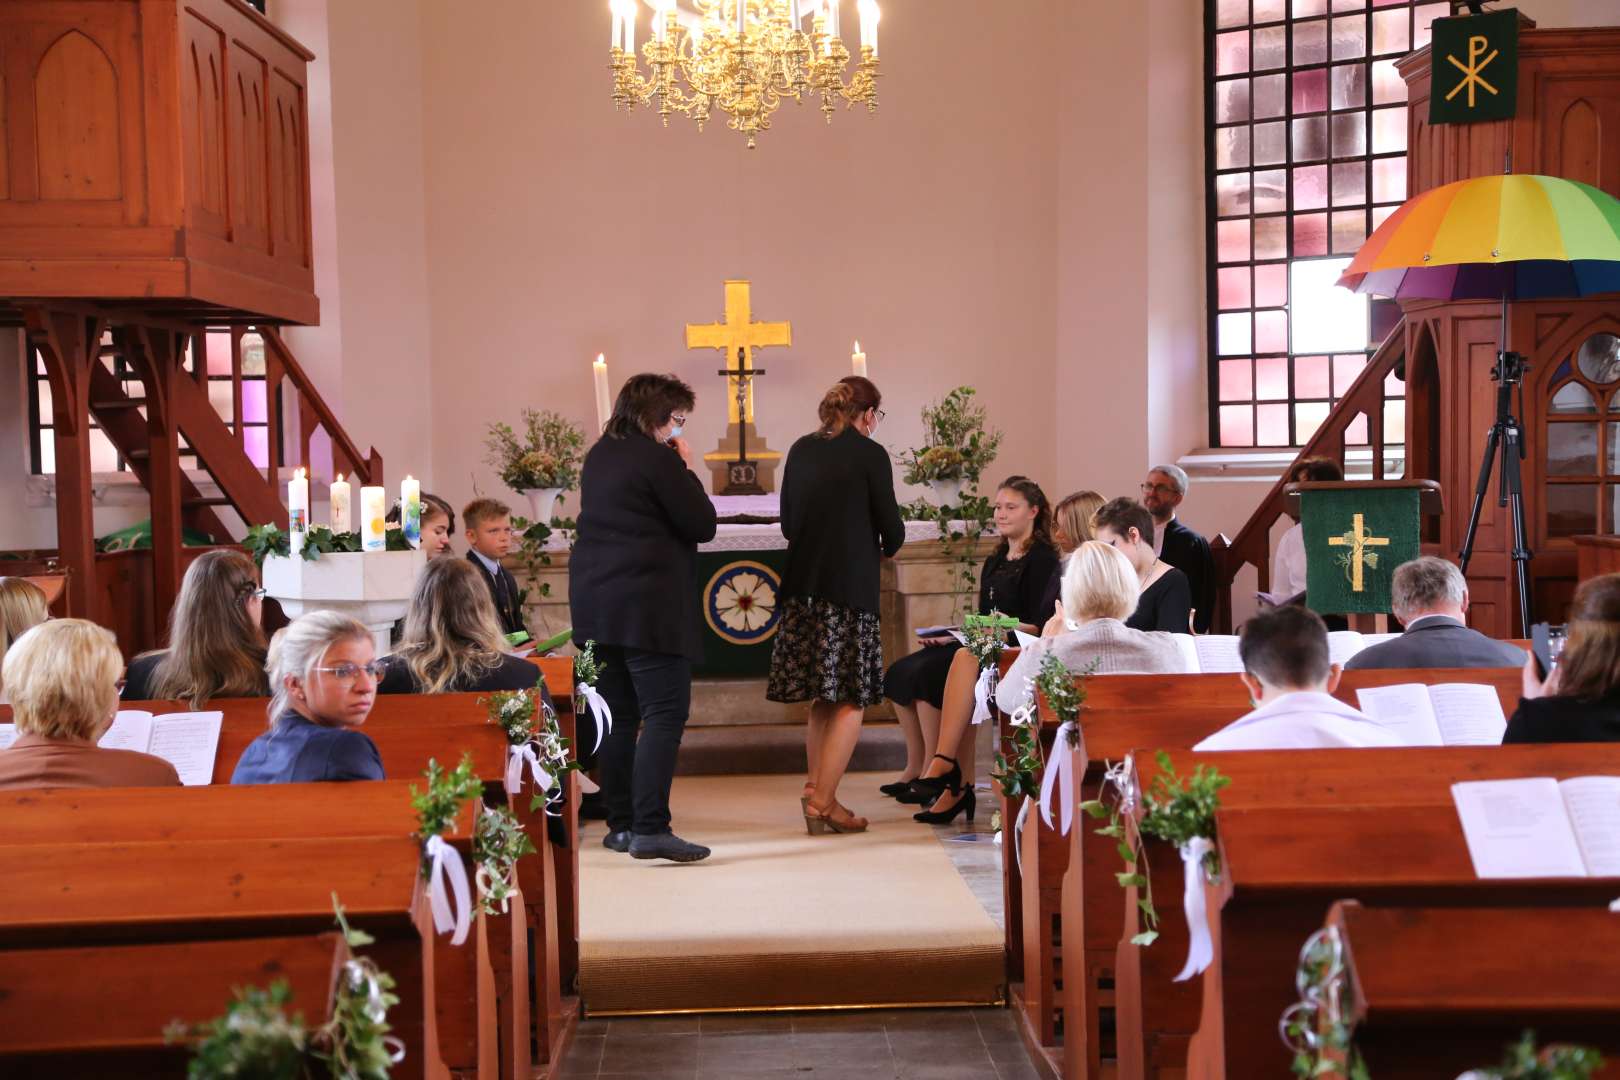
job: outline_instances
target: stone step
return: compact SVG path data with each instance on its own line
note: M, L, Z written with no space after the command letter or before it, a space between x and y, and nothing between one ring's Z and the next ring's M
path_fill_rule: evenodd
M688 726L684 734L677 763L677 775L802 774L807 770L804 723L756 723L730 727L714 725ZM896 723L866 723L848 769L852 772L892 771L898 774L906 762L905 739Z
M746 727L805 723L808 712L808 704L783 705L766 699L767 680L762 678L694 678L688 729L714 727ZM865 711L867 722L894 720L893 708L886 701Z

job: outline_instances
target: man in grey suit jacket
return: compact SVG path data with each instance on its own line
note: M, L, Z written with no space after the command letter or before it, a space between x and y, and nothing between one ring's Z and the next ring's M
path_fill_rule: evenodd
M1392 609L1406 628L1401 637L1361 650L1345 664L1346 669L1522 667L1526 656L1521 649L1481 634L1464 624L1469 601L1466 582L1460 571L1447 560L1425 556L1403 564L1396 569L1392 583Z

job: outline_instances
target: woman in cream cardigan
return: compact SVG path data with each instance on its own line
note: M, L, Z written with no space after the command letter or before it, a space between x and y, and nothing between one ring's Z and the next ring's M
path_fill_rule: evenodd
M1049 652L1055 654L1071 672L1083 672L1094 665L1094 674L1181 673L1186 669L1171 633L1132 630L1124 624L1136 607L1140 580L1128 559L1117 550L1099 541L1086 541L1069 558L1062 578L1061 599L1043 628L1040 642L1023 650L996 689L997 706L1004 712L1013 713L1028 700L1043 657Z

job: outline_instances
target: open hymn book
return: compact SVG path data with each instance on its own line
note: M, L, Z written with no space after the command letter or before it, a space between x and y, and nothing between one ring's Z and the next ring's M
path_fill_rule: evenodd
M158 715L138 710L119 710L111 726L98 742L101 748L134 750L162 758L174 766L182 784L189 786L207 785L211 783L223 717L223 712L193 712ZM0 724L0 750L9 747L16 737L15 724Z
M1422 684L1410 683L1358 689L1357 694L1359 708L1368 717L1397 734L1403 745L1418 746L1501 745L1507 724L1500 699L1494 686L1475 683Z
M1182 656L1186 671L1196 673L1239 673L1243 671L1238 645L1238 635L1203 635L1173 634L1175 643ZM1355 630L1328 632L1330 662L1342 664L1364 648L1400 637L1399 633L1379 634L1362 634Z
M1620 776L1587 776L1558 781L1548 777L1455 783L1451 790L1477 876L1485 878L1620 877Z

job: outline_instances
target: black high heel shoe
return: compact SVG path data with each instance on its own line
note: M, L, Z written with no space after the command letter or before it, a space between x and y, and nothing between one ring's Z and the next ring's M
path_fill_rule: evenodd
M919 777L909 783L905 792L895 797L901 803L930 806L947 788L955 792L961 789L962 776L959 762L955 759L940 753L933 756L951 763L951 769L947 774L937 777Z
M949 810L939 811L924 811L913 815L914 821L932 825L949 825L965 809L968 822L973 822L976 811L976 793L974 788L969 787L961 792L961 797Z
M893 798L898 798L909 789L911 781L903 780L881 785L879 790L882 795Z

